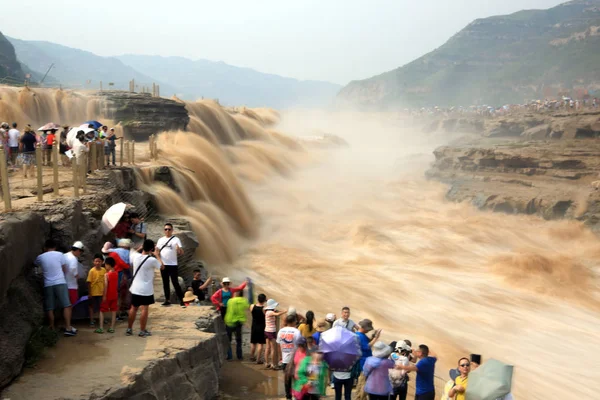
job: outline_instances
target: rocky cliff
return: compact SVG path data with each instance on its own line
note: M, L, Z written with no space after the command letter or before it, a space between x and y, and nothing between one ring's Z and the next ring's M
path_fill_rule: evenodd
M132 93L124 91L106 91L95 94L107 100L108 106L105 110L106 117L121 123L126 137L139 141L147 140L151 134L169 130L185 130L189 122L189 116L184 103L160 97L153 97L148 93Z
M9 78L11 83L24 79L24 75L21 69L21 65L17 59L14 47L10 43L0 31L0 82L2 82L2 78Z
M527 10L508 15L475 20L436 50L399 68L365 80L352 82L340 91L337 100L370 107L422 107L485 104L497 105L521 103L525 100L556 96L561 92L571 93L579 89L597 90L600 85L600 71L595 67L600 60L600 0L582 0L569 2L547 10Z

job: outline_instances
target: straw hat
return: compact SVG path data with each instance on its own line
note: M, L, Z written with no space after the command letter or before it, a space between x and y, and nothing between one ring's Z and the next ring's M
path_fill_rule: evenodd
M265 310L274 310L280 304L273 299L269 299L267 302L266 307L265 305Z
M323 332L327 330L329 326L328 322L324 319L320 320L317 323L316 331L319 332Z
M382 358L382 359L387 358L389 357L392 352L392 348L382 341L378 341L373 345L372 350L373 357Z
M192 293L194 292L190 290L191 291L186 291L183 300L183 302L192 302L198 299L198 297Z

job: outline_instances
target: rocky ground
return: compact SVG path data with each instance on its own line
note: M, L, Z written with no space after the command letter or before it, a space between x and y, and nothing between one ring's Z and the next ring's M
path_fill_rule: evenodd
M27 369L2 394L3 399L19 400L84 399L211 399L218 395L218 374L224 360L226 341L223 322L211 307L190 306L186 309L153 305L150 312L149 328L153 333L152 337L125 336L126 322L118 322L115 334L95 334L92 327L81 326L77 336L60 340L56 346L47 350L44 358L32 369Z
M587 112L578 114L535 115L527 114L502 118L453 122L454 126L471 127L465 130L470 134L452 144L435 150L435 161L427 173L428 177L446 182L451 185L446 198L455 201L468 201L480 208L509 213L536 214L546 219L570 218L583 221L594 229L600 220L600 141L594 138L600 134L599 114ZM446 120L438 122L444 131L457 133L454 129L449 129L450 123Z

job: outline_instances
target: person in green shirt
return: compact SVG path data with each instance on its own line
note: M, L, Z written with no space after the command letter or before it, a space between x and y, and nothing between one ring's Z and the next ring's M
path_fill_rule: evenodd
M242 329L243 325L246 321L247 317L246 313L250 306L247 300L243 295L244 291L243 290L233 293L234 297L227 302L227 309L224 320L225 322L230 345L228 351L227 360L231 360L233 358L231 345L233 333L235 333L236 341L236 355L239 361L243 359L242 352Z

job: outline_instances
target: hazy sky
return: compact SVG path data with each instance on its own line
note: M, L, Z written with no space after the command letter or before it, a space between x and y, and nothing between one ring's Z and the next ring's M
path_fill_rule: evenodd
M40 0L1 0L2 23L0 29L5 35L28 40L45 40L90 51L105 56L132 53L209 59L300 79L316 79L345 84L351 80L366 78L398 67L438 47L474 19L493 15L511 13L523 9L548 8L564 2L555 0L363 0L257 0L253 1L151 0L103 0L97 1L63 0L54 1Z

